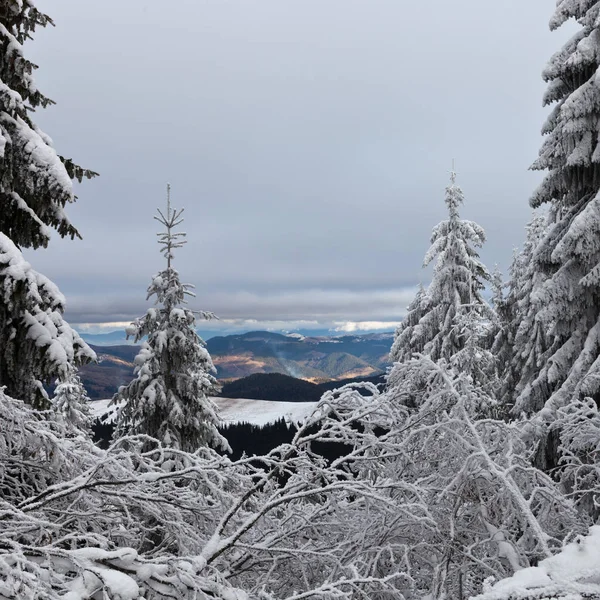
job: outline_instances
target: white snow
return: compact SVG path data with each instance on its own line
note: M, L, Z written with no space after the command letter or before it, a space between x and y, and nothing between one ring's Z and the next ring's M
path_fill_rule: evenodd
M90 402L91 412L94 419L102 419L104 422L109 423L113 422L116 411L118 407L114 406L108 406L113 399L105 399L101 400L95 400Z
M247 399L232 399L219 397L212 400L217 404L219 417L226 423L236 423L245 422L261 426L276 422L282 418L289 422L297 423L302 422L310 416L317 406L317 402L292 402L270 401Z
M64 600L86 600L92 597L98 597L99 590L103 590L102 597L109 597L115 600L137 600L140 596L140 588L133 577L119 569L113 567L118 564L128 566L133 564L138 556L135 550L126 548L111 552L98 548L87 547L68 552L84 569L80 576L74 579L69 587L70 591L64 596ZM101 561L108 563L114 560L114 564L106 564Z
M538 566L520 570L511 577L494 584L490 590L471 600L513 600L526 599L545 600L549 599L580 600L587 598L600 598L600 526L592 526L588 536L580 538L575 542L569 544L558 554L542 561Z
M293 402L267 401L248 399L236 399L213 397L212 401L217 405L219 418L226 424L231 424L244 422L260 426L266 425L277 421L282 418L289 422L298 423L303 421L315 410L317 402ZM112 422L117 407L109 406L111 399L97 400L91 402L92 413L95 418L103 418L107 422Z
M292 333L288 333L286 336L286 337L295 339L299 341L303 341L307 338L305 336L299 333L294 332Z

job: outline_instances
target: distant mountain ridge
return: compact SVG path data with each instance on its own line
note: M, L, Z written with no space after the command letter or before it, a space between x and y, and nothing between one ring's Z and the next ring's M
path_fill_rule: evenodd
M316 337L288 336L275 333L258 331L238 335L213 337L206 343L217 369L217 377L224 382L236 380L255 374L277 373L316 383L373 376L383 373L389 364L388 354L393 340L393 333L384 333L360 335L348 335L337 337ZM133 376L134 360L139 348L133 345L100 346L92 345L100 360L100 364L81 366L81 374L91 399L110 398L120 386L129 382Z
M80 333L80 335L89 345L100 346L134 345L133 338L128 339L124 330L118 330L100 334Z
M314 382L370 376L384 371L389 363L389 353L394 333L358 335L348 335L337 337L300 337L260 331L236 335L211 338L206 344L218 371L218 377L223 380L236 379L256 373L280 373Z
M90 364L80 367L79 372L91 400L111 398L121 385L125 385L133 378L134 364L134 359L139 351L139 347L134 345L122 346L102 347L91 345L92 349L96 352L99 362L95 364Z

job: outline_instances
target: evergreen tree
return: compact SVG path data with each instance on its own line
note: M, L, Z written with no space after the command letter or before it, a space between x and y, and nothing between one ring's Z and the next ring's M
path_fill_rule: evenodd
M426 341L423 336L424 329L420 322L422 318L430 309L430 300L424 287L421 283L415 297L408 307L407 314L395 332L394 342L390 351L390 360L393 362L404 362L411 359L414 353L423 353Z
M547 216L535 213L527 227L526 240L520 253L516 255L511 270L511 280L508 298L510 323L507 325L510 330L507 342L512 348L512 357L505 373L505 387L514 404L513 412L517 415L523 412L530 414L543 407L540 387L531 385L536 371L543 363L548 346L546 327L539 314L539 306L532 291L540 288L544 282L544 274L538 270L535 258L535 252L546 231Z
M6 386L7 393L39 407L47 404L48 398L42 384L65 375L71 363L89 362L96 356L63 320L64 298L52 283L34 271L22 258L19 248L47 246L52 227L62 236L79 236L78 232L70 223L64 211L65 204L75 201L71 179L94 176L93 172L82 169L56 153L49 138L35 125L30 116L36 107L44 107L52 102L36 88L31 72L37 67L24 57L22 45L36 28L52 23L51 19L37 10L31 1L2 0L0 4L0 386Z
M72 368L63 380L58 380L54 393L53 402L53 408L56 414L75 432L83 432L90 435L93 420L89 404L89 398L76 369Z
M67 378L73 364L89 362L95 359L95 354L69 325L62 318L66 300L53 283L35 271L24 259L20 251L6 235L0 233L0 384L14 397L40 408L48 406L48 397L43 385L57 378L63 379Z
M159 440L166 446L192 452L205 445L228 447L227 443L217 430L219 422L214 404L209 397L217 392L218 384L212 373L215 369L204 342L196 333L196 314L185 307L186 296L194 296L191 285L182 283L178 273L173 267L174 250L184 245L185 233L173 231L181 223L183 210L172 210L170 203L170 187L166 213L159 211L155 219L165 228L165 232L158 234L162 252L167 261L167 268L155 275L148 289L147 299L154 298L156 306L132 324L127 333L139 341L147 337L136 359L136 378L126 386L121 387L113 399L114 404L124 403L119 412L116 437L142 433ZM212 313L200 312L202 318L213 318Z
M549 25L554 30L573 17L581 28L551 60L543 73L548 86L544 99L545 104L557 103L542 130L546 137L533 169L547 170L546 177L531 199L533 207L549 205L549 228L533 252L534 270L540 274L529 295L530 315L534 315L535 329L527 334L530 339L519 345L520 359L527 361L528 348L535 347L541 358L534 357L535 364L528 364L517 388L517 407L530 413L537 413L543 423L552 424L560 408L588 396L600 399L600 194L600 145L598 141L598 124L600 116L600 91L597 85L597 71L600 66L600 2L589 0L561 0Z
M515 250L509 272L509 283L503 284L497 277L493 286L494 290L493 302L497 320L497 329L491 351L497 357L499 374L502 383L498 393L498 400L502 405L511 407L517 415L524 410L523 406L514 407L515 397L519 395L531 372L535 367L546 349L544 332L531 303L531 291L534 285L539 282L541 275L535 268L533 254L546 228L546 215L534 214L526 229L528 233L522 251ZM502 294L504 286L508 288L506 295Z
M455 319L455 326L454 330L463 344L462 348L456 351L449 361L450 366L457 372L467 375L491 396L495 397L499 384L499 379L497 374L498 360L496 356L491 350L491 346L495 325L494 320L490 316L494 311L484 310L488 307L474 306L461 310Z
M511 381L511 392L514 384L511 377L510 366L513 354L514 340L514 326L515 322L514 315L514 298L512 292L511 282L505 282L501 271L496 267L493 274L491 283L492 293L492 305L495 317L492 329L492 341L490 347L491 354L495 357L496 369L498 377L498 383L496 391L496 396L500 404L505 410L511 404L506 394L507 380ZM513 254L513 262L509 269L512 276L518 256L516 249ZM504 293L507 287L509 292Z
M489 272L479 259L476 248L481 247L485 240L485 233L479 225L460 218L459 207L464 201L463 191L456 184L456 173L451 172L451 184L447 187L445 200L450 217L436 226L433 231L430 248L424 259L424 267L436 260L432 280L426 292L421 289L409 309L408 315L397 331L390 357L397 363L408 359L416 352L423 353L436 362L442 360L451 363L454 356L461 354L457 359L463 366L482 355L470 351L470 360L463 352L468 344L481 343L490 336L489 323L493 318L493 312L481 295L487 281L491 279Z
M65 205L75 200L71 180L75 178L92 177L95 173L77 166L73 162L58 155L53 147L51 139L39 129L30 118L34 108L48 106L53 102L38 90L31 73L38 67L24 57L22 45L39 26L45 27L53 22L50 18L36 9L31 0L3 0L0 4L0 206L0 232L5 234L19 247L38 247L47 245L50 235L50 228L56 229L61 236L80 236L64 212Z

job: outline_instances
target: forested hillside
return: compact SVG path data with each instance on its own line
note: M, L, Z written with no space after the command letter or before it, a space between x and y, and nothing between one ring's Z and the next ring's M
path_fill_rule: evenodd
M266 332L254 332L248 334L213 338L207 342L207 348L213 359L216 369L216 377L224 383L259 373L269 373L280 374L317 383L331 381L348 381L367 376L383 374L389 363L389 347L394 334L307 338L300 341L283 335ZM111 398L120 385L126 384L133 374L134 362L138 349L135 345L123 346L91 346L98 356L98 362L81 367L81 376L92 399ZM261 399L284 399L278 396L266 398L263 393Z
M378 385L384 385L386 376L382 375L365 378L357 378L339 381L334 381L316 384L281 374L255 374L223 385L219 396L231 398L243 398L291 402L315 402L319 400L325 391L332 390L353 383L369 382Z
M243 377L256 373L279 373L316 382L330 380L369 376L384 371L389 365L389 348L393 335L386 336L381 334L357 336L322 337L314 338L310 337L298 338L265 332L251 332L243 335L210 338L207 343L207 348L213 357L219 378L224 380Z

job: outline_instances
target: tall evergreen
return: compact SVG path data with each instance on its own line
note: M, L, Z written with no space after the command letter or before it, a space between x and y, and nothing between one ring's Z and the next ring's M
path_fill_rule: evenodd
M89 362L95 355L62 318L65 306L64 298L53 284L34 270L21 256L20 248L47 246L52 228L62 236L79 236L78 232L69 221L64 210L66 204L74 201L72 179L94 176L93 172L85 170L57 154L50 138L37 127L31 117L34 109L46 106L52 102L37 89L32 74L37 67L24 57L22 45L38 27L53 23L50 18L36 9L31 1L0 0L0 386L5 386L8 394L37 406L47 405L48 399L43 385L64 376L72 363Z
M549 25L554 30L572 18L579 22L579 30L550 61L543 74L548 86L544 99L545 104L556 104L543 129L546 138L533 168L547 171L545 178L531 199L534 208L545 204L549 206L549 228L533 252L534 270L540 274L530 293L530 314L535 315L536 333L518 345L521 358L529 361L527 348L534 344L542 350L542 358L529 365L517 389L518 405L529 412L538 412L546 423L552 423L558 409L575 399L590 396L600 399L600 195L600 145L598 141L600 114L600 91L596 72L600 66L600 2L589 0L561 0Z
M121 387L112 402L121 405L115 436L146 434L161 441L166 446L192 452L205 445L227 447L227 443L217 430L219 422L214 404L209 397L218 391L217 381L212 374L215 369L204 342L196 332L196 313L185 307L186 297L193 296L191 285L182 283L178 272L173 268L174 250L185 244L185 233L173 231L183 221L182 210L172 210L170 203L170 188L168 187L167 211L154 217L166 230L158 235L161 251L167 262L167 268L155 275L148 289L147 299L154 298L156 306L149 309L145 315L132 324L128 331L137 341L146 338L136 359L136 378L126 386ZM212 313L200 312L202 318L212 318Z
M407 360L415 352L423 353L436 362L442 359L449 363L470 343L488 333L481 330L492 317L493 313L481 294L486 282L490 281L491 275L479 259L476 249L482 246L485 240L485 233L477 223L460 219L459 208L464 201L463 191L456 183L456 173L452 172L450 185L446 189L445 201L448 209L449 217L434 228L431 240L431 246L424 259L424 267L435 261L432 280L426 291L421 289L411 305L407 316L397 331L391 354L392 360L399 362ZM464 353L459 360L469 360Z
M52 144L52 140L36 126L31 117L34 108L47 106L53 102L38 90L32 75L37 66L24 57L22 44L28 39L38 26L44 27L53 22L50 18L36 9L31 1L2 0L0 4L0 207L0 233L5 233L19 248L47 246L50 236L50 229L56 229L61 236L79 237L77 229L71 224L64 211L65 205L75 201L71 180L75 178L92 177L95 173L77 166L70 160L58 155Z

